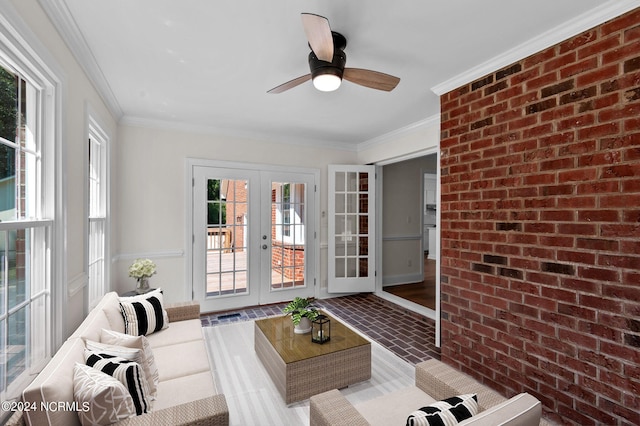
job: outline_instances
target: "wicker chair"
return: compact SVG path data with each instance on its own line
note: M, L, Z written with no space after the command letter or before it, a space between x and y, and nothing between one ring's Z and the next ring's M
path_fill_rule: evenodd
M354 406L336 389L311 397L310 402L310 426L366 426L378 424L390 425L392 421L403 425L409 413L420 408L416 401L425 400L441 400L452 396L471 393L476 393L478 397L479 414L461 423L461 425L493 425L497 424L514 425L549 425L546 421L541 419L541 403L527 392L508 399L472 378L437 360L433 359L416 364L415 387L404 389ZM412 407L407 413L405 405Z

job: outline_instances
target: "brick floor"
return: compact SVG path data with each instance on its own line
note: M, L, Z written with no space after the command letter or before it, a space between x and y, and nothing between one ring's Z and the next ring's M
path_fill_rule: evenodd
M314 301L314 304L329 311L339 317L374 341L387 348L406 361L413 364L432 358L440 359L440 349L435 346L435 321L394 304L372 294L359 294ZM245 308L240 310L220 312L203 315L201 319L203 326L213 326L241 321L245 321L277 315L281 315L286 303Z

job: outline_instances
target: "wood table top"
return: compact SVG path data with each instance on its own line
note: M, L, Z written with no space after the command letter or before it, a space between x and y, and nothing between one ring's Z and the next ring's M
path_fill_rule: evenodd
M311 334L295 334L293 324L290 316L284 316L272 317L255 321L255 326L258 327L286 364L365 345L370 345L370 341L353 331L348 327L325 312L321 312L331 320L331 333L329 341L321 344L311 342Z

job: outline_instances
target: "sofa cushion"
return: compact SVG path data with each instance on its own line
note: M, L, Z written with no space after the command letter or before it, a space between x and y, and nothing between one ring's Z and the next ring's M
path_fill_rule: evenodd
M477 394L466 394L448 398L432 403L413 412L409 415L406 422L407 426L430 426L453 425L470 418L478 412Z
M104 328L115 329L112 325L112 319L109 317L108 312L113 309L117 310L120 317L122 316L119 312L118 295L114 292L109 292L99 302L94 309L92 309L80 325L69 338L81 338L95 341L99 341L100 330ZM124 329L123 324L121 329Z
M86 364L119 380L128 390L132 398L135 408L136 414L139 415L151 411L151 405L149 392L146 378L143 369L138 363L127 360L123 358L115 357L106 354L85 350L85 358Z
M118 380L89 366L77 362L73 371L74 395L78 408L78 415L82 425L107 425L136 415L135 409L132 398L125 386Z
M163 368L159 368L160 382L180 377L211 370L205 346L203 340L184 343L154 348L154 354L157 364Z
M116 292L111 292L104 296L104 298L109 297L109 303L100 304L103 312L106 316L109 322L110 327L102 327L104 328L123 333L125 332L125 326L124 319L122 315L119 303L120 299Z
M157 388L159 380L159 374L152 348L145 336L133 336L110 330L102 329L100 337L101 342L112 345L117 345L142 350L142 356L140 362L145 372L148 382L150 395L153 399L157 394Z
M154 402L154 411L200 399L217 394L211 370L199 373L175 378L159 382L158 397Z
M356 405L355 407L367 421L371 425L378 425L382 426L395 425L404 425L408 414L415 410L418 407L434 402L435 400L415 386L410 386L369 400Z
M159 347L189 342L198 340L202 341L204 339L201 322L199 319L194 319L188 320L172 322L168 328L156 333L146 336L149 343L154 350Z
M162 291L158 289L146 294L132 297L120 298L120 307L125 325L125 333L136 336L139 335L148 335L166 328L169 326L168 316L163 303Z
M74 399L73 376L73 370L76 363L84 363L84 352L85 348L84 341L78 337L67 341L62 345L54 357L27 387L22 394L23 401L38 407L65 402L73 403ZM67 426L80 425L76 411L64 410L30 410L23 412L29 425L52 425Z
M497 425L506 426L539 426L542 410L540 401L528 393L521 393L501 403L487 409L467 420L460 423L460 426L493 426Z
M114 357L119 357L129 361L141 363L142 359L142 350L137 348L130 348L122 346L106 344L107 343L96 342L89 340L85 340L85 346L87 350L102 353Z

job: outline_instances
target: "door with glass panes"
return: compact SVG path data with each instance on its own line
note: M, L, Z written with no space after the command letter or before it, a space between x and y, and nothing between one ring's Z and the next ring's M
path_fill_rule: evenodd
M375 166L339 165L329 165L328 170L329 201L328 240L328 293L375 292Z
M315 268L315 174L253 169L193 166L193 221L192 275L194 299L201 301L202 312L225 310L247 306L287 301L297 296L304 297L314 296Z

